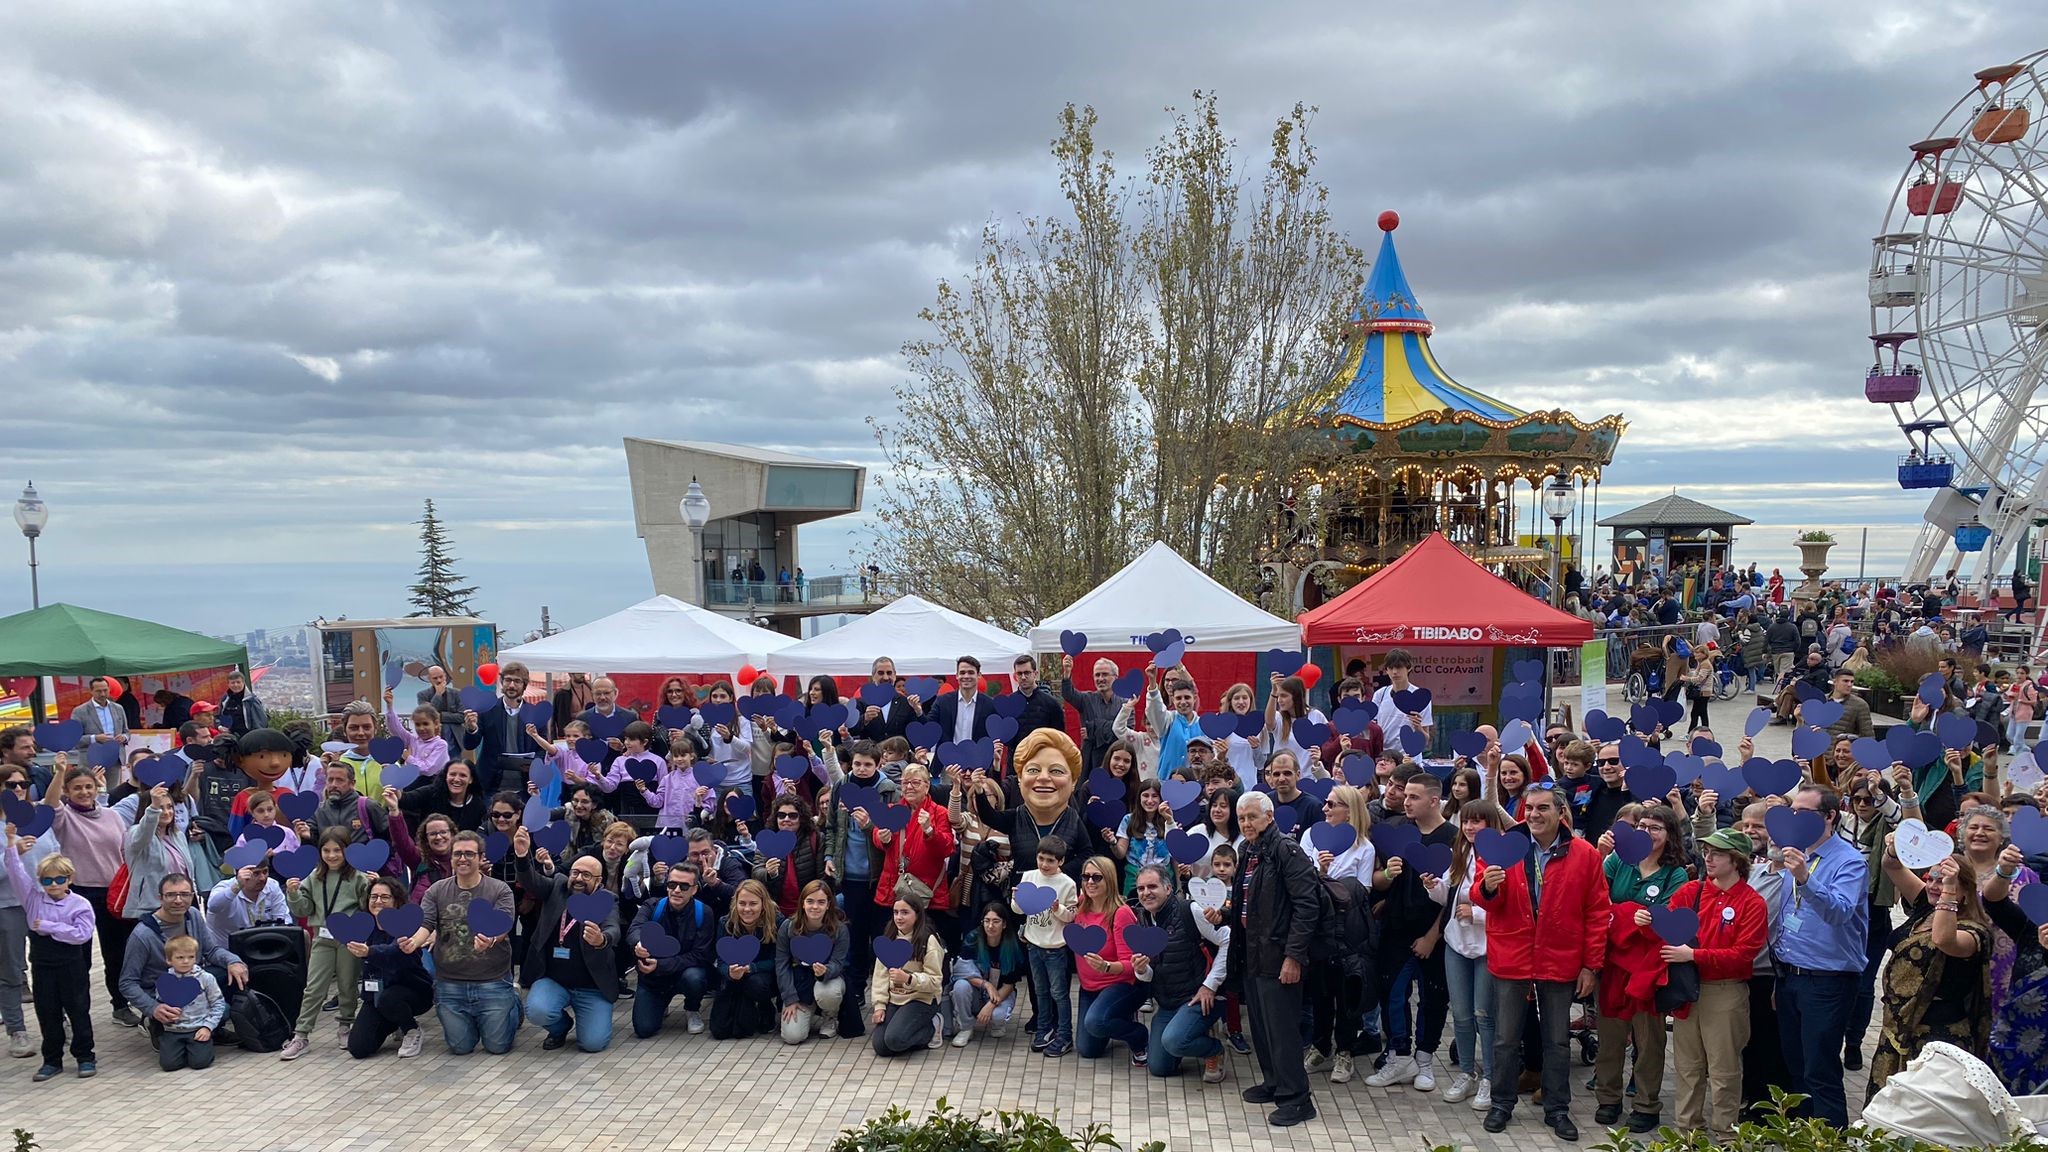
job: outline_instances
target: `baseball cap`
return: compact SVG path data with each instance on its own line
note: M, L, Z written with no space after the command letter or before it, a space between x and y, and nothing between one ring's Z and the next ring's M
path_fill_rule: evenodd
M1186 741L1186 746L1192 746L1196 744L1200 744L1207 747L1214 748L1214 743L1211 738L1206 735L1197 733L1188 737Z
M1703 845L1736 853L1746 857L1754 854L1754 843L1748 835L1734 828L1722 828L1699 841Z

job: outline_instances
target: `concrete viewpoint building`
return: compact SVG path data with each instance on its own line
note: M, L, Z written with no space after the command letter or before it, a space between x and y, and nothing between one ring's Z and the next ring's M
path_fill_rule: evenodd
M645 542L655 592L798 636L804 617L873 611L892 598L876 575L844 571L808 571L800 584L795 575L804 566L798 543L798 526L861 510L866 480L864 467L741 445L695 441L666 441L629 437L624 439L637 533ZM692 535L679 506L694 477L712 506L703 534L703 566L695 564Z

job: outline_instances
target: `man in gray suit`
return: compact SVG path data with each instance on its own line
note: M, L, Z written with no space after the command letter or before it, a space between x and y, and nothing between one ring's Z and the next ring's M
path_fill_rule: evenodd
M94 678L88 683L92 698L73 709L71 719L81 724L84 734L74 750L84 754L93 744L116 743L124 749L129 735L128 719L124 709L112 700L108 680L103 676Z

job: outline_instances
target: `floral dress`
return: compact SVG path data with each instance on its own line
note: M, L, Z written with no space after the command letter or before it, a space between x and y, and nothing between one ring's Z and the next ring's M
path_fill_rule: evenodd
M1994 1014L1991 1035L1991 1064L2014 1095L2048 1095L2048 955L2039 947L2037 929L2009 898L2001 901L1986 901L1984 907L2001 937L2014 942L2014 958L2008 969L2009 985L2002 1011Z
M1990 1055L1989 972L1988 958L1995 932L1988 924L1966 921L1957 923L1957 932L1977 938L1977 950L1971 957L1953 957L1941 951L1932 940L1931 919L1933 907L1924 894L1915 900L1880 979L1883 1014L1882 1029L1870 1068L1869 1094L1873 1096L1889 1076L1905 1067L1928 1041L1944 1041L1985 1060Z

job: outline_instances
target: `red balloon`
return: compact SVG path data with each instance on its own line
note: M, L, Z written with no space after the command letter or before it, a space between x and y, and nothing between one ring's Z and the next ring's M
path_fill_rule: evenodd
M750 664L741 666L738 676L741 689L749 688L762 674Z
M477 666L475 678L485 686L494 686L497 682L499 670L498 665L494 663L488 663Z
M1321 667L1312 663L1306 663L1295 673L1303 682L1307 688L1313 689L1319 680L1322 671Z
M118 698L124 694L125 686L123 679L112 677L102 677L107 682L109 698Z

